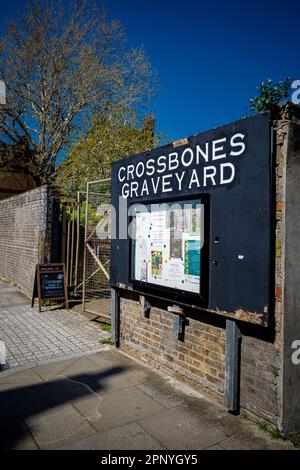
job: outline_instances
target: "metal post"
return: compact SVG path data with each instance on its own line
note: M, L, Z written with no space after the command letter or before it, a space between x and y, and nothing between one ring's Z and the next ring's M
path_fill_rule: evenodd
M75 220L75 203L74 203L71 208L71 215L72 219L71 224L72 224L71 235L71 241L70 260L70 268L69 279L69 283L72 287L73 283L73 267L74 247L74 240Z
M66 263L66 277L68 284L69 282L69 269L70 265L69 261L70 255L70 220L68 220L67 223L67 246Z
M76 221L76 245L75 264L75 278L74 282L75 288L77 287L78 283L78 268L79 252L80 232L80 192L77 192L77 202Z
M62 236L61 255L61 261L65 263L66 261L66 210L65 205L62 205Z
M224 402L225 406L231 411L237 411L239 406L239 387L240 365L240 347L241 333L237 324L234 320L226 319L226 347L225 370L225 379Z
M113 288L111 288L111 316L112 338L112 342L118 349L119 345L119 340L120 320L120 313L119 296L117 291Z
M83 287L82 306L82 310L84 313L85 309L86 284L85 286L86 278L86 268L87 254L87 250L86 246L88 235L88 214L89 194L89 182L87 182L86 191L86 198L85 219L85 223L84 244L84 249L83 270Z

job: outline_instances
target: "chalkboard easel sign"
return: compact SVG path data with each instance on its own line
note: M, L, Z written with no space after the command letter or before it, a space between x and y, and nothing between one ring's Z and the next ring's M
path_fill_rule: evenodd
M39 307L39 312L41 312L42 300L64 300L68 310L68 295L66 283L65 268L65 263L51 263L49 264L40 264L36 265L36 267L31 307L33 307L35 298L38 297Z

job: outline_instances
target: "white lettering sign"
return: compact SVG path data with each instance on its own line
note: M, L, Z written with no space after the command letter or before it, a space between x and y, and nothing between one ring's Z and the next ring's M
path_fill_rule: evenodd
M235 163L235 158L243 155L246 149L245 139L245 135L241 133L236 133L231 136L213 140L202 144L198 144L194 147L190 146L185 148L181 151L173 151L168 154L158 156L158 158L151 158L147 160L139 160L136 164L130 163L127 167L121 166L118 171L118 180L122 184L121 193L123 198L133 197L137 198L142 196L155 195L175 191L182 191L183 189L204 188L230 184L233 182L236 174ZM231 161L225 161L229 157Z

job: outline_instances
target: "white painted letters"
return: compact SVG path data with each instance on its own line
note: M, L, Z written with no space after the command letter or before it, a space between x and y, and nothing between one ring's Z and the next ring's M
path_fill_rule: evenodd
M225 163L222 163L220 166L220 183L221 185L226 184L228 184L232 182L234 178L235 174L235 168L233 164L229 162ZM230 168L231 172L229 177L225 178L224 173L224 169L226 168ZM226 173L228 174L227 170Z
M234 156L238 156L244 153L245 149L245 143L240 141L236 142L236 139L241 139L242 141L245 137L245 135L240 133L238 133L232 136L230 141L231 147L240 147L240 150L236 151L231 150L230 155Z

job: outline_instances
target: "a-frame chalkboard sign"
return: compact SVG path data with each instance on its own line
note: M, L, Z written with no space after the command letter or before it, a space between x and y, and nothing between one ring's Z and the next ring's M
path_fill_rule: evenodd
M65 267L65 263L51 263L49 264L40 264L36 265L34 284L32 298L32 308L34 305L34 301L37 296L39 305L39 312L41 312L42 300L64 300L68 310L68 294L66 282Z

